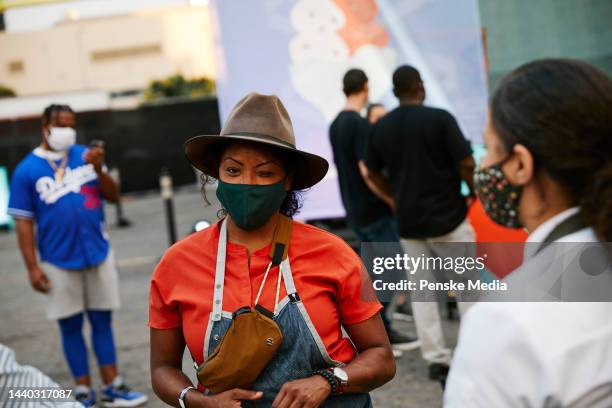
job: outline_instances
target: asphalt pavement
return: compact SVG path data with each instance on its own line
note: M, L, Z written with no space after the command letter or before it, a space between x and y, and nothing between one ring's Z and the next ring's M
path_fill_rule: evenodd
M133 224L128 228L115 227L115 207L107 205L106 211L111 240L119 266L122 307L113 317L120 371L127 383L135 389L146 392L150 399L148 407L159 407L166 406L153 394L150 383L149 362L149 332L147 327L149 282L153 270L168 245L164 204L157 192L124 197L124 214ZM59 337L59 329L56 323L45 319L45 304L43 296L32 290L27 279L27 273L21 259L14 232L2 232L0 236L0 342L14 349L20 363L37 367L65 387L71 387L71 378L62 353ZM397 362L397 374L394 380L372 393L376 407L393 408L398 407L441 407L442 391L440 385L427 379L427 369L418 349L405 353ZM212 206L206 205L198 188L189 186L181 189L175 196L174 204L178 237L189 235L194 222L199 219L216 220L218 207L214 191L207 193ZM449 343L453 344L456 339L457 323L444 321L445 329ZM415 335L414 325L410 322L395 321L396 328L410 334ZM90 360L95 386L100 387L94 356L90 351ZM193 369L187 354L184 360L184 371L193 377ZM86 326L87 338L90 330Z

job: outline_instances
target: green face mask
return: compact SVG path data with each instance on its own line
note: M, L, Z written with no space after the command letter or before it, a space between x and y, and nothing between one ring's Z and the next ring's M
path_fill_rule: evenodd
M257 229L266 223L274 213L278 211L287 194L285 189L284 179L276 183L267 185L237 184L228 183L218 180L218 186L216 192L218 198L231 217L234 223L242 229L249 230Z

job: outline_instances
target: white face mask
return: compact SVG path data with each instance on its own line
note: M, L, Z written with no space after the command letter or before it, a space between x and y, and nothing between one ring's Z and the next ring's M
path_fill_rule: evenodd
M74 128L68 127L52 127L49 129L49 133L47 137L47 141L50 147L54 150L60 152L64 152L68 150L71 146L75 144L76 140L76 132Z

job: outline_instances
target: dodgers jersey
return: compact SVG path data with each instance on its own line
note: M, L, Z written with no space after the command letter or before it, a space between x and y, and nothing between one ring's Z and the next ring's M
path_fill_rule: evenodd
M37 148L18 164L12 176L8 213L17 218L27 218L35 220L37 227L36 241L41 260L64 269L81 269L98 265L106 259L109 249L109 243L106 235L101 193L97 175L92 164L85 163L84 155L88 147L74 144L68 151L67 165L61 182L55 181L55 171L47 160L52 160L59 168L62 157L56 153Z

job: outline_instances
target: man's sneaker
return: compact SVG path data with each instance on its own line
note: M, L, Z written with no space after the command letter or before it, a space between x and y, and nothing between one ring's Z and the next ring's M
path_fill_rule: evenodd
M398 332L391 328L387 333L389 337L390 342L393 348L402 351L410 351L420 347L420 341L415 337L404 335Z
M118 375L111 384L102 388L100 401L102 406L107 407L133 407L141 405L147 402L148 399L146 395L140 392L132 391Z
M96 398L95 393L91 388L83 385L77 385L74 391L75 392L74 396L77 402L81 403L85 408L90 408L95 407L96 402Z
M393 314L393 319L398 320L410 322L414 321L413 313L411 308L410 301L407 301L397 306L395 311Z
M439 381L444 390L446 381L449 371L449 365L442 363L432 363L428 365L429 378L435 381Z

